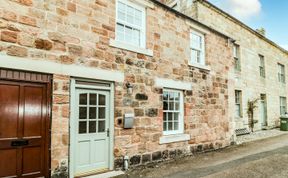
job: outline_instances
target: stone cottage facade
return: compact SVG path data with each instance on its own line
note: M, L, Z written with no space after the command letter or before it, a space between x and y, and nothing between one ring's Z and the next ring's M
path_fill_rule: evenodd
M286 85L288 58L288 52L270 40L265 37L265 29L254 30L212 4L205 0L193 0L193 3L189 0L180 0L178 1L164 1L169 5L203 23L212 28L232 37L235 41L235 49L233 54L235 68L234 66L235 93L230 96L228 96L234 100L230 107L234 112L234 120L236 130L251 128L251 119L249 119L247 112L248 107L247 104L249 100L259 99L254 117L255 126L255 130L267 129L277 127L279 126L279 116L287 111L287 83Z
M0 5L0 113L0 157L0 176L20 176L71 177L78 176L122 168L124 163L124 158L128 160L130 167L152 162L166 160L204 150L221 148L230 145L233 137L233 112L229 106L231 102L230 96L234 93L233 64L233 42L229 37L198 22L156 1L136 0L89 0L81 1L59 0L3 0ZM12 163L7 165L8 160Z

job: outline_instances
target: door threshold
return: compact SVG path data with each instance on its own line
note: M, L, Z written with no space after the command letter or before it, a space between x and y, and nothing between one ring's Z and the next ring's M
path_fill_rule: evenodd
M96 173L96 174L84 177L82 178L109 178L121 175L125 174L124 173L123 171L107 171L109 172Z

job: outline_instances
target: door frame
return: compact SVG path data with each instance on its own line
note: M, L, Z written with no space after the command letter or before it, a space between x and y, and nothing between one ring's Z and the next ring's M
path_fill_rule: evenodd
M75 112L76 102L76 90L79 89L88 89L97 90L108 91L110 95L109 108L110 106L109 123L109 129L110 133L109 138L109 156L108 154L109 160L108 158L109 164L109 170L113 170L114 168L114 156L113 152L114 144L114 82L96 80L84 79L71 78L70 81L70 117L69 126L70 124L69 133L70 146L69 151L69 177L74 177L75 172L74 167L74 162L75 158L74 154L75 150L75 144L76 146L75 139L74 139L76 135L75 129L75 120L76 116ZM97 84L102 84L102 86L93 85L89 85L89 83L92 84L92 83Z

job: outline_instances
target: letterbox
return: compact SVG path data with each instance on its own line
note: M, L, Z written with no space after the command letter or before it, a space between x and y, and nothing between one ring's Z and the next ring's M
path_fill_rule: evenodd
M125 129L129 129L133 128L134 122L134 113L128 113L124 114L124 127Z

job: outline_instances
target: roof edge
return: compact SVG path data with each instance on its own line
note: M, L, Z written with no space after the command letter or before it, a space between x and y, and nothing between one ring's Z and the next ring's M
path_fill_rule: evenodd
M252 33L261 39L265 40L267 42L273 46L277 48L283 52L287 55L288 55L288 50L285 49L279 45L268 38L260 34L255 30L250 27L238 19L234 17L228 13L211 3L206 0L194 0L194 2L198 2L207 6L207 7L212 9L223 15L244 28Z

